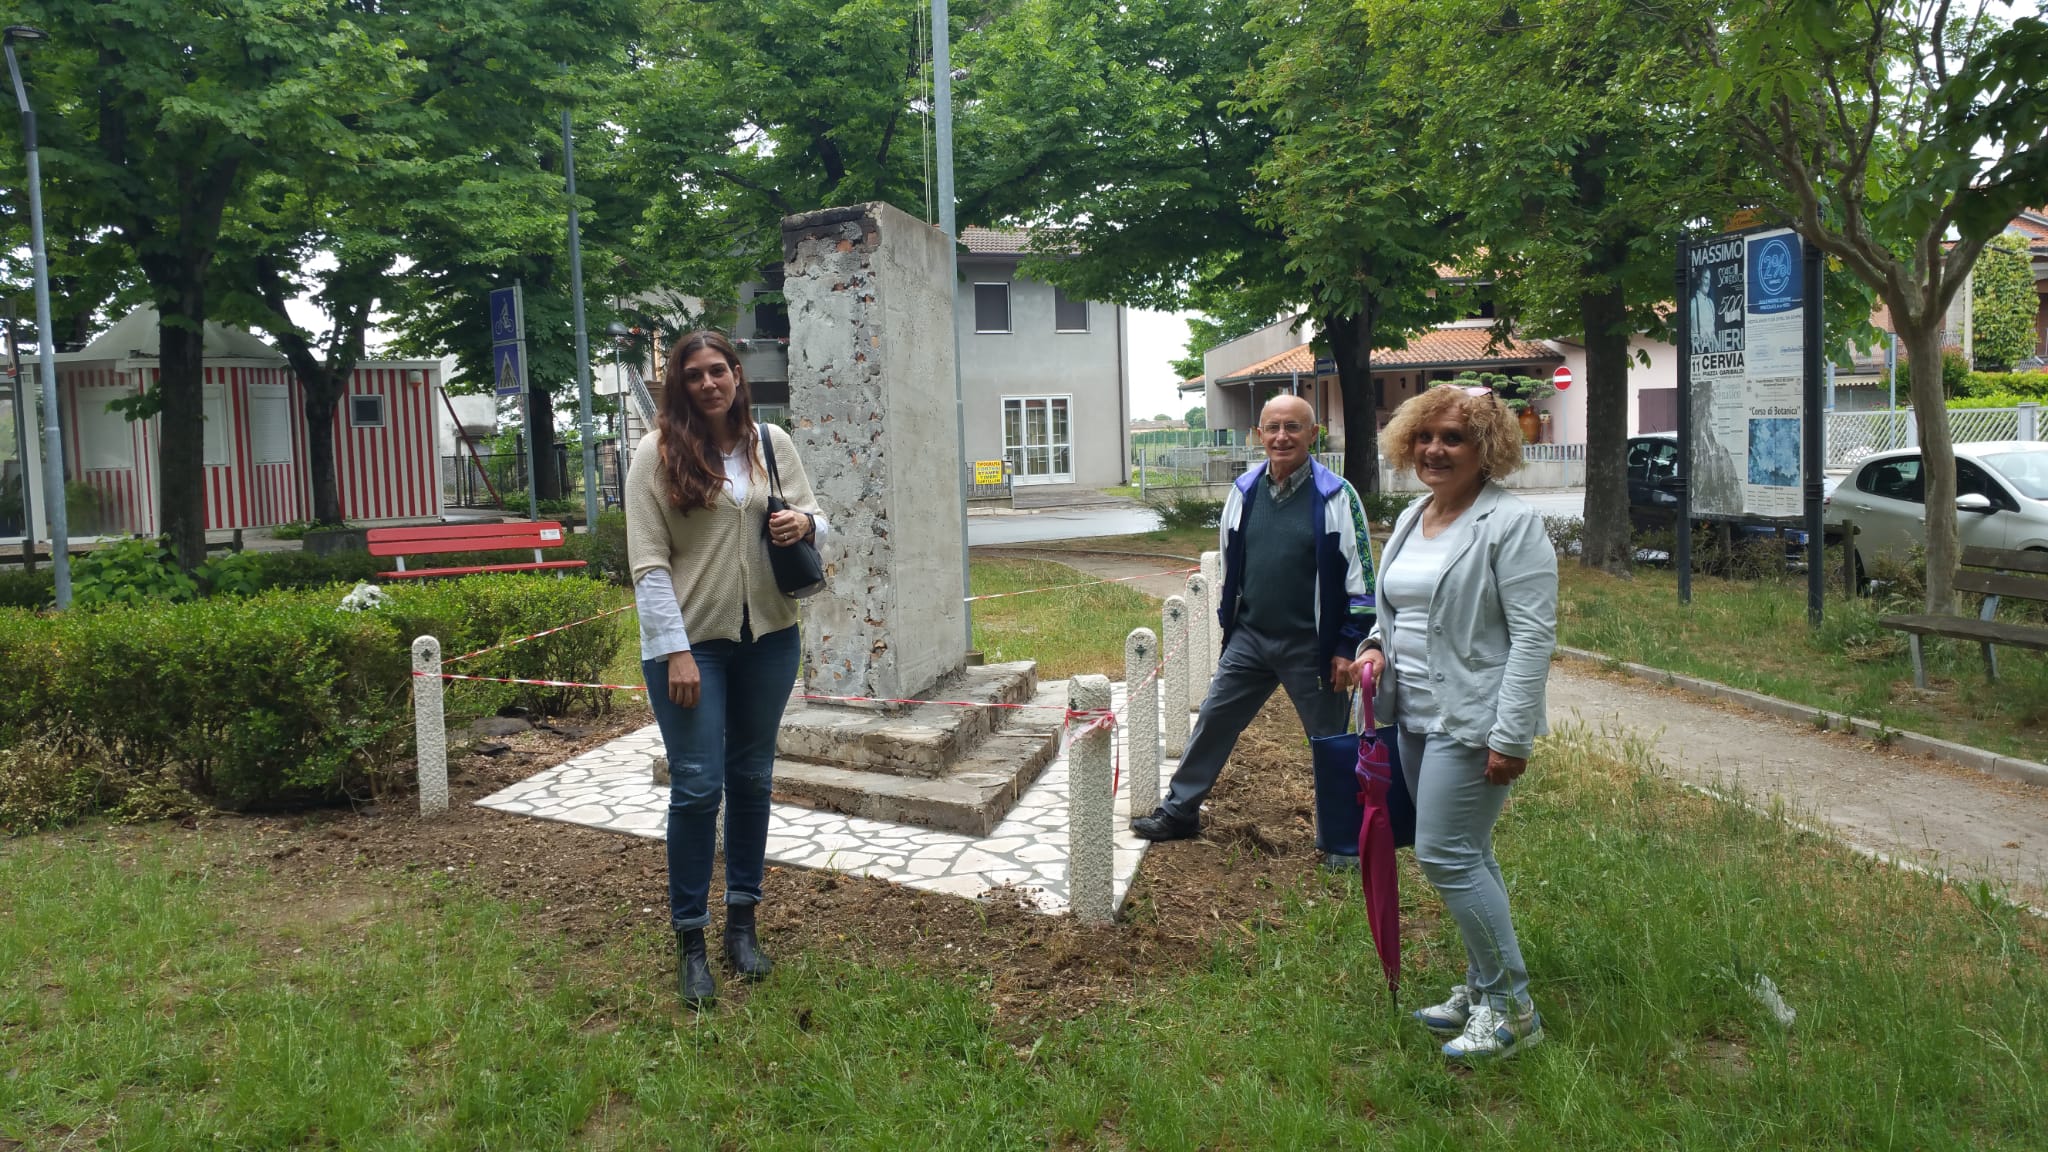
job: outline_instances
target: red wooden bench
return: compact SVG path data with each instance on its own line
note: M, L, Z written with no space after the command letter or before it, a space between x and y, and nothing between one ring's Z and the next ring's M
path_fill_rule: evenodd
M519 521L506 523L414 526L369 529L366 542L371 555L397 557L395 570L378 574L385 579L408 579L496 572L561 570L586 567L586 560L542 560L542 549L563 547L567 534L560 523ZM532 549L533 562L453 567L407 569L404 562L407 555L471 554L503 551L517 549Z

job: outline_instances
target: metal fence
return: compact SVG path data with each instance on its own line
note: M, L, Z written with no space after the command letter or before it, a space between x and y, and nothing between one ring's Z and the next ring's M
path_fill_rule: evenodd
M1854 412L1833 412L1826 415L1824 445L1825 467L1832 469L1848 468L1874 453L1917 446L1919 430L1912 409ZM1977 443L2010 440L2039 440L2048 437L2048 421L2040 405L2016 408L1948 409L1947 416L1952 440L1956 443Z
M1231 483L1251 465L1265 458L1263 449L1256 446L1201 448L1169 447L1136 454L1137 485L1142 497L1153 489ZM1523 455L1525 463L1584 463L1587 448L1583 442L1558 444L1524 444ZM1341 474L1345 468L1343 452L1318 452L1314 457L1328 468ZM1382 459L1383 487L1388 472Z
M452 508L495 508L501 506L502 498L508 495L525 496L526 464L522 453L481 453L475 456L464 452L458 455L442 457L442 471L445 506Z

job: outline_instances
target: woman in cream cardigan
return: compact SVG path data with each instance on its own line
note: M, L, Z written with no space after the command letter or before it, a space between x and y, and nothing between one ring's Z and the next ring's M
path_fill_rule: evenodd
M680 993L687 1006L702 1007L717 995L706 952L710 880L721 797L725 812L725 922L722 951L732 971L748 979L764 978L773 966L758 944L755 913L762 891L776 734L799 667L798 605L775 584L767 548L822 536L827 529L793 442L779 426L752 422L750 393L732 344L716 332L686 334L673 345L664 364L665 391L656 430L645 436L633 458L625 487L629 560L636 588L644 675L669 764L672 787L667 830L670 913L678 944ZM773 451L788 510L769 516L765 451Z
M1382 450L1393 468L1413 467L1430 492L1400 515L1382 557L1377 622L1361 658L1376 674L1375 711L1397 725L1401 764L1417 810L1415 857L1457 924L1468 958L1466 977L1444 1003L1414 1013L1428 1029L1448 1038L1443 1054L1458 1061L1507 1056L1541 1039L1541 1021L1527 992L1528 976L1509 912L1506 887L1491 844L1494 825L1545 724L1545 688L1556 632L1557 560L1538 513L1495 482L1521 463L1521 439L1512 415L1489 389L1438 385L1404 403L1381 435Z

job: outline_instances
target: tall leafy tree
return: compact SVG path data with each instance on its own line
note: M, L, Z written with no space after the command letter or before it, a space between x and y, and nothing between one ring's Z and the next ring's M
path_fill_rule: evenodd
M1274 134L1256 169L1250 204L1259 221L1282 232L1287 270L1298 277L1338 365L1345 425L1345 475L1361 491L1378 488L1376 397L1370 383L1371 352L1376 347L1400 348L1410 335L1454 314L1457 293L1448 289L1439 269L1454 258L1460 213L1446 206L1430 187L1417 147L1419 117L1383 92L1384 60L1374 47L1365 13L1351 0L1257 0L1251 25L1267 42L1240 88L1246 109L1268 118Z
M225 217L266 173L286 173L314 155L362 160L376 144L359 132L358 117L402 90L406 68L394 49L369 37L342 0L209 0L195 5L149 0L31 0L18 10L53 37L36 55L37 88L51 181L48 198L75 228L114 237L134 262L162 319L158 387L130 415L157 414L161 524L182 565L194 566L204 559L203 432L203 323L213 315L216 265Z
M1419 151L1431 160L1431 185L1461 211L1497 287L1498 316L1539 334L1580 338L1587 354L1587 483L1582 564L1626 572L1632 557L1625 477L1630 341L1635 333L1665 334L1674 246L1693 222L1716 217L1740 202L1724 141L1687 95L1685 59L1665 22L1637 6L1594 0L1366 0L1378 45L1391 58L1387 85L1423 123Z
M1672 7L1661 14L1683 34L1697 64L1699 89L1723 107L1739 143L1774 179L1790 222L1804 238L1871 288L1887 307L1908 357L1910 388L1926 468L1927 608L1932 613L1952 610L1959 553L1956 531L1956 473L1941 376L1942 319L1981 253L2022 208L2048 197L2048 69L2048 23L2030 16L2004 24L2002 0L1874 0L1850 6L1827 0L1724 0L1697 8Z
M385 144L368 160L321 156L260 182L246 207L230 216L225 305L272 335L291 364L304 396L314 520L337 524L342 516L330 428L379 310L412 305L403 318L445 317L453 327L413 345L435 355L454 347L445 338L466 333L464 367L483 380L485 302L472 292L423 300L402 290L410 282L467 267L479 253L447 246L449 224L462 223L462 232L554 253L564 242L546 233L551 218L558 233L566 227L566 200L560 178L540 169L532 143L558 139L561 102L584 95L616 67L614 46L632 28L625 3L607 2L564 7L541 0L514 0L488 7L436 4L373 8L359 16L368 32L412 65L405 94L359 116L360 132L378 134ZM574 379L572 342L542 339L530 381L543 400ZM304 292L328 321L323 333L296 324L286 305ZM481 262L487 269L504 251L486 243ZM559 478L544 467L550 495L559 491ZM449 254L457 257L455 269L430 263ZM520 221L524 230L495 231L505 221ZM564 67L574 67L580 84L566 82ZM536 458L552 463L545 440Z

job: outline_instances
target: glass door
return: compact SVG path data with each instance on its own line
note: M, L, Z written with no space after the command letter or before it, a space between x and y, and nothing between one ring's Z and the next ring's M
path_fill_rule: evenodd
M1073 478L1070 409L1071 396L1005 397L1003 401L1004 450L1014 484L1070 483Z

